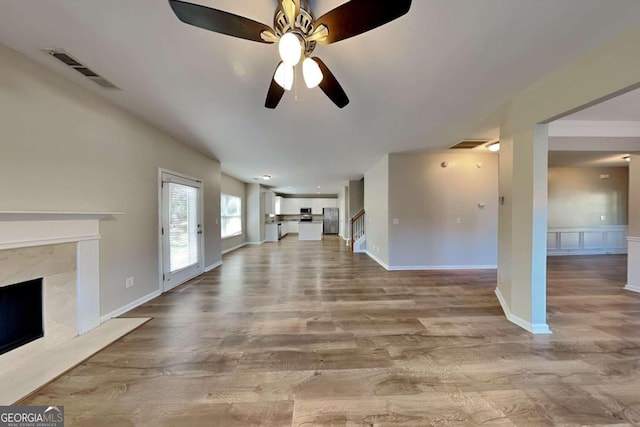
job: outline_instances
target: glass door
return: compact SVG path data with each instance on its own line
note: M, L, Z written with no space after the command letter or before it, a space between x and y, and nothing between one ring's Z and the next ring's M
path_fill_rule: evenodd
M162 172L162 237L163 290L167 291L202 273L203 269L203 246L201 219L201 183L202 182L164 172Z

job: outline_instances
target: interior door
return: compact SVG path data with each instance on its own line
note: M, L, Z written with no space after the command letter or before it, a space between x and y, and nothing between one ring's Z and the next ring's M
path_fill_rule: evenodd
M162 243L162 256L163 290L167 291L202 273L203 269L203 249L202 210L201 181L163 172L161 177L162 193L162 223L161 227Z

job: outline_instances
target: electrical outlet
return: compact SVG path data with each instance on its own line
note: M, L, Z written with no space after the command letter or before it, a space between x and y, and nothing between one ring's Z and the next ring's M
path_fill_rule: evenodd
M400 223L400 219L398 218L394 218L393 220L393 224L395 225L399 225Z
M600 218L601 221L606 221L606 216L602 215Z
M127 277L125 283L126 288L130 288L134 286L134 277Z
M458 217L456 220L456 222L457 224L461 224L461 218Z

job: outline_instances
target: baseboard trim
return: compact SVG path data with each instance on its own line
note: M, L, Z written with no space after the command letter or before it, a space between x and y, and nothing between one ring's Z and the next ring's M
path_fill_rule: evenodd
M105 315L100 317L100 322L103 323L113 318L120 316L155 298L161 295L161 290L156 290L128 304Z
M245 242L241 244L225 250L224 251L223 250L221 254L224 255L241 248L247 245L247 243Z
M386 270L389 271L389 266L374 255L368 251L363 252L380 265Z
M533 324L512 313L501 292L499 288L495 288L495 293L504 313L506 317L509 321L535 335L544 335L553 334L549 327L547 323L537 324Z
M245 245L261 245L266 243L266 239L265 241L259 242L246 242Z
M443 270L493 270L497 269L497 265L441 265L439 266L390 266L389 269L391 271L420 271Z
M216 263L205 268L205 273L208 272L209 272L223 265L223 261L221 260Z
M633 292L640 293L640 286L630 285L628 284L622 289Z
M621 249L593 250L572 250L560 251L554 250L547 253L548 256L574 256L597 255L614 255L627 254L627 249Z

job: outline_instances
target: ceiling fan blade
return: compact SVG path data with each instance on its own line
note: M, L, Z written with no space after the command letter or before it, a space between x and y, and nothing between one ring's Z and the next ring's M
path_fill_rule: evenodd
M265 31L273 34L273 30L267 25L233 14L223 11L207 7L178 0L169 0L170 5L179 20L183 22L200 28L227 35L257 42L272 44L273 42L269 40L265 40L261 35Z
M316 20L316 27L320 25L325 25L329 30L329 36L325 39L318 42L322 44L330 44L361 34L390 22L402 16L408 12L411 6L412 0L351 0L330 11Z
M317 57L311 58L317 63L321 70L323 75L323 78L319 86L324 93L341 109L348 105L350 101L343 89L335 77L321 59Z
M285 12L285 16L287 17L287 21L291 27L293 27L296 19L300 12L300 0L282 0L281 5L282 10Z
M267 97L265 103L265 107L269 109L275 109L278 105L286 90L278 84L275 79L275 71L268 91ZM282 62L275 68L277 72L278 68Z

